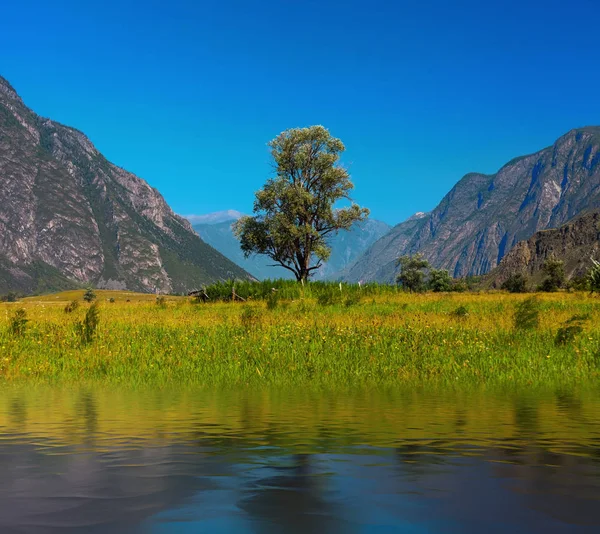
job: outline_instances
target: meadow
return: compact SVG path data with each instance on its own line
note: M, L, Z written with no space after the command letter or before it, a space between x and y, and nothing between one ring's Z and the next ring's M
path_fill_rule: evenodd
M108 384L133 386L193 384L216 386L243 385L353 387L420 385L452 387L573 386L597 383L600 373L600 298L579 291L539 294L523 308L522 303L532 296L499 292L410 294L385 286L341 288L334 284L295 289L297 295L286 294L285 287L273 293L267 283L253 294L236 289L245 301L223 301L230 289L225 283L220 289L206 288L211 298L206 304L187 297L163 297L111 291L97 291L97 324L89 336L83 334L90 305L82 300L83 291L74 291L0 304L0 380L6 383ZM74 299L80 304L69 311L64 310Z

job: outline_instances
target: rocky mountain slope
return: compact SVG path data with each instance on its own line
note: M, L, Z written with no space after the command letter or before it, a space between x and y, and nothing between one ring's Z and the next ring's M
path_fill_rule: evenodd
M514 159L492 175L472 173L462 178L442 200L434 210L424 217L413 218L398 225L363 254L345 274L344 278L349 281L365 280L392 281L396 270L394 261L398 256L420 252L437 268L447 269L455 277L484 274L492 270L517 242L527 239L540 230L559 227L577 215L589 209L600 208L600 127L587 127L570 131L551 146L534 154Z
M294 277L290 271L281 267L272 267L273 262L269 258L262 256L252 256L245 259L238 241L233 234L231 227L233 221L241 216L238 211L228 210L231 215L229 221L222 221L222 211L219 217L204 216L206 221L218 221L214 223L194 224L193 227L204 241L214 247L231 260L259 279L278 278L290 279ZM351 264L354 260L372 244L389 231L390 227L385 222L369 219L365 222L356 225L349 231L342 231L332 238L331 243L332 249L330 258L314 275L313 280L336 279L341 276L341 271Z
M88 284L106 288L123 288L142 291L181 292L214 280L234 277L247 278L248 274L199 238L188 221L174 214L160 194L143 180L106 160L83 133L37 115L27 107L9 83L0 76L0 292L12 289L31 292Z
M543 277L542 268L547 258L555 258L563 261L565 265L565 272L568 277L584 275L592 265L591 258L600 261L600 211L594 211L577 217L559 228L544 230L537 232L528 240L519 242L507 253L498 266L485 277L484 286L500 287L505 280L513 274L522 273L527 275L535 282L539 282Z

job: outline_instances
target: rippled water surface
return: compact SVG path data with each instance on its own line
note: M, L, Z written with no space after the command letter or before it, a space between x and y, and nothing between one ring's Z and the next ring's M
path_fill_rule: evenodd
M235 390L135 391L6 389L0 393L0 533L23 532L156 533L177 532L296 533L581 532L600 532L600 394L567 392L491 394L400 391L331 393Z

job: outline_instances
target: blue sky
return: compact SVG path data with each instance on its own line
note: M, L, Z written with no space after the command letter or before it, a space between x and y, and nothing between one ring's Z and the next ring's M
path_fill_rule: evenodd
M600 4L597 0L413 1L231 1L36 1L3 2L0 20L0 73L12 83L28 105L38 113L83 130L110 160L142 177L162 192L174 210L182 214L205 213L228 208L250 212L254 193L271 173L266 143L285 128L322 124L347 145L344 159L355 182L354 200L371 209L373 217L395 224L415 212L432 209L459 178L469 171L493 172L513 157L542 149L571 128L600 123L600 40Z

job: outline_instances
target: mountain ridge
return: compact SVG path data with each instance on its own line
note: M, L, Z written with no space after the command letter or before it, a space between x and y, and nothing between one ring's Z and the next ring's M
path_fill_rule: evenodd
M461 178L426 217L416 220L408 220L396 226L369 249L345 272L344 279L348 281L367 281L392 282L395 274L395 260L400 255L422 253L434 267L446 269L455 277L485 274L495 267L506 253L518 242L529 237L539 230L558 227L585 210L600 206L600 126L588 126L570 130L551 145L534 153L512 159L493 174L469 173Z
M175 214L157 190L135 175L109 162L83 132L37 115L25 105L13 86L0 76L0 228L1 290L35 291L43 282L35 272L56 271L61 286L88 284L106 288L169 292L183 292L204 283L232 277L249 278L248 274L205 243L196 235L189 222Z

